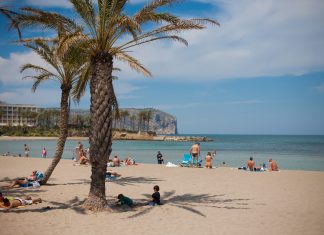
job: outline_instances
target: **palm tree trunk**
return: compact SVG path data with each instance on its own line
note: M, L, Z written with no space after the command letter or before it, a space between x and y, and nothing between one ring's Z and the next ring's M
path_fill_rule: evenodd
M90 152L91 172L92 170L90 191L88 197L83 206L87 209L97 211L105 209L107 205L105 190L105 176L107 168L107 163L111 152L112 140L113 108L115 103L114 102L115 95L112 82L112 71L113 63L111 55L107 53L101 53L92 58L92 73L90 81L91 104L90 109L90 127L91 127L89 140L90 144Z
M45 185L53 172L56 166L59 162L60 161L63 154L64 148L68 133L68 119L69 117L68 100L71 88L71 86L64 87L62 84L61 88L62 92L61 94L60 125L60 134L59 138L57 142L56 150L51 164L47 169L44 174L44 178L43 179L40 183Z

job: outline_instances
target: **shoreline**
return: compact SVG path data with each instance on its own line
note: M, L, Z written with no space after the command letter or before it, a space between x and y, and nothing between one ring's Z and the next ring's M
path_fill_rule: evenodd
M114 132L112 136L113 141L114 140L136 140L143 141L141 140L148 141L165 141L186 142L206 142L211 141L213 140L206 138L208 137L200 136L178 136L156 135L151 135L144 133L130 133L118 132ZM59 137L39 136L0 136L0 141L21 140L57 140L58 138ZM73 136L71 137L67 137L67 140L87 140L90 138L88 137Z
M3 158L25 159L39 159L45 161L52 161L53 157L48 157L44 158L38 157L28 157L21 156L21 157L13 155L0 155L0 159ZM219 165L218 167L216 164L212 170L222 168L237 171L250 173L255 174L270 173L273 171L255 172L251 172L247 170L239 170L238 167L234 167L228 166ZM306 170L286 169L278 169L280 170L276 172L292 172L296 173L300 172L317 173L324 173L324 171L318 170ZM65 158L61 158L60 163L61 161L65 162L69 162L73 164L75 163L73 160ZM139 165L158 166L154 163L146 163L138 162ZM192 169L197 169L194 167L195 168L187 167L182 167L178 164L175 165L179 166L175 168L180 168L187 169L185 168ZM199 167L198 169L207 169L203 166L204 167ZM166 165L167 164L163 164L160 166L165 167ZM114 168L113 166L113 169L118 169L121 167ZM125 167L127 166L122 166Z

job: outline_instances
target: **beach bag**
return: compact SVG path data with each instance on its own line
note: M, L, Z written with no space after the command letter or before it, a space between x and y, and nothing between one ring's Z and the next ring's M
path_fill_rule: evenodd
M42 172L38 171L36 173L36 181L40 181L44 178L44 174Z

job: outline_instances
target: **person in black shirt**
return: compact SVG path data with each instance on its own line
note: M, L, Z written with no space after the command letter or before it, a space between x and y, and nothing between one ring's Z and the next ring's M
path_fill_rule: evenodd
M157 158L158 164L160 164L164 163L163 155L162 155L160 151L158 151Z
M152 188L154 189L154 193L152 195L152 201L148 204L152 206L158 205L161 205L160 198L159 187L160 186L156 185Z

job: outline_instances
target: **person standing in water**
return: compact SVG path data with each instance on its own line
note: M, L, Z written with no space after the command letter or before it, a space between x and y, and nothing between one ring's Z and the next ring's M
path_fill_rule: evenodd
M200 155L200 143L197 143L193 144L189 151L191 156L192 156L192 164L194 164L194 160L196 159L196 165L198 168L198 159Z

